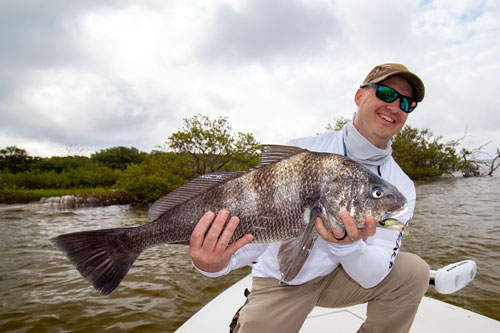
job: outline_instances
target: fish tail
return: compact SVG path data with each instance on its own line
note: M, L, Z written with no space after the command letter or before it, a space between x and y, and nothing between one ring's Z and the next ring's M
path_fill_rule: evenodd
M132 265L139 256L142 250L130 248L127 244L124 237L132 228L116 228L112 229L107 229L87 231L64 234L52 239L53 245L65 253L83 277L93 284L94 287L103 295L108 295L116 289L128 272Z

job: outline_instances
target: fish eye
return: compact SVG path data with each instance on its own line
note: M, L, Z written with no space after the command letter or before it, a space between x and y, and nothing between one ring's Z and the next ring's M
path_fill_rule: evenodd
M382 188L378 187L373 187L371 190L371 196L376 199L379 199L383 197L384 196L384 192L383 192Z

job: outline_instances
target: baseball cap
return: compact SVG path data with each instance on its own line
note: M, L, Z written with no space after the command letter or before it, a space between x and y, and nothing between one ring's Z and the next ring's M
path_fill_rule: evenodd
M417 75L413 73L405 66L401 64L395 63L386 63L374 67L367 76L363 82L364 83L379 83L391 77L395 76L399 76L406 80L412 87L414 94L413 98L418 102L420 102L423 100L425 93L425 88L423 82Z

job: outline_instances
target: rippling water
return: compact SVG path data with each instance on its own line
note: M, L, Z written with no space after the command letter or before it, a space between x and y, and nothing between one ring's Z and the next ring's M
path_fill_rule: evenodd
M167 245L148 250L142 254L118 289L110 296L102 297L80 276L63 254L53 248L49 239L62 233L90 229L138 225L147 222L146 211L123 206L70 209L56 209L48 205L32 204L28 205L0 205L0 332L44 332L65 331L80 332L111 331L172 332L191 315L216 295L249 272L247 267L222 278L208 279L193 271L185 246ZM437 295L430 287L428 295L488 316L500 320L500 231L498 227L500 186L500 177L448 179L417 185L417 209L408 235L403 239L403 250L420 254L434 269L462 259L474 259L478 264L478 275L470 285L452 296Z
M410 234L403 241L403 250L416 253L426 260L433 269L438 268L450 263L466 259L474 259L478 265L478 273L474 281L464 289L452 295L443 295L435 293L433 288L429 289L428 295L482 314L500 321L500 177L466 178L455 178L442 180L430 183L418 183L417 188L417 204L414 218L411 223Z

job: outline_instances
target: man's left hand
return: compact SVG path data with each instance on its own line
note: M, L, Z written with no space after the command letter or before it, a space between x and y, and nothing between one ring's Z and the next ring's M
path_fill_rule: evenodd
M339 214L345 228L345 231L340 231L333 228L333 232L329 231L325 226L321 217L316 219L315 226L319 235L325 240L331 242L340 244L344 244L351 243L365 237L373 236L376 231L376 221L374 217L370 216L366 218L366 227L364 228L358 229L354 221L349 212L344 211ZM346 232L347 233L346 237L341 240L337 240L344 236Z

